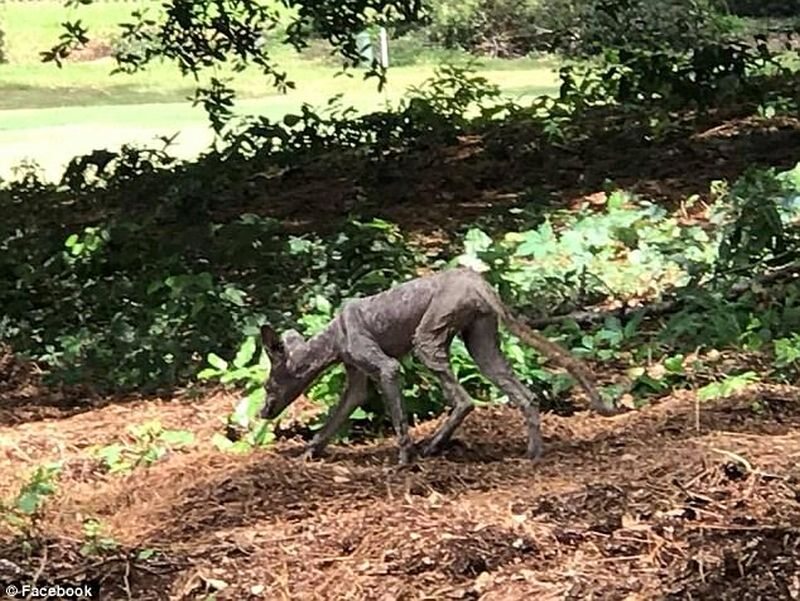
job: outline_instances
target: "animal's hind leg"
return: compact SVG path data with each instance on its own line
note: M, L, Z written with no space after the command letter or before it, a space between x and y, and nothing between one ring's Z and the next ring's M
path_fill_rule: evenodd
M543 448L538 404L533 393L519 381L507 361L500 348L497 319L494 315L480 316L466 329L463 335L467 348L482 373L509 397L512 403L519 407L525 417L528 433L527 456L532 459L537 459L541 456Z
M430 328L431 323L423 318L414 341L414 353L421 362L436 376L440 383L446 399L451 406L451 411L441 426L422 446L421 454L425 456L437 453L450 438L466 417L474 408L470 396L460 384L451 367L449 360L449 347L453 337L446 330Z

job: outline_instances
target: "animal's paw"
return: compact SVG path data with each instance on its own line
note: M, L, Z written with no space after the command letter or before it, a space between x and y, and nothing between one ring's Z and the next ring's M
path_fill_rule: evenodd
M319 448L312 446L308 446L302 455L302 460L304 463L308 463L316 461L320 457L321 453Z
M429 457L437 454L440 452L440 448L432 443L431 439L426 439L421 441L415 446L417 454L421 457Z
M420 456L427 457L441 455L446 452L453 451L463 451L469 448L462 440L455 438L449 438L435 443L430 439L426 439L419 443L418 447Z
M529 445L524 456L535 464L539 463L542 457L543 453L543 445L541 441L535 441Z
M398 465L403 466L409 466L413 464L418 454L418 453L414 445L408 445L400 448L399 452Z

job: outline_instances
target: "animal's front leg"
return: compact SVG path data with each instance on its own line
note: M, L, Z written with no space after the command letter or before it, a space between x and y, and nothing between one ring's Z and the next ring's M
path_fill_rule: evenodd
M412 462L414 455L414 445L408 430L408 424L402 402L402 397L400 383L400 363L391 359L382 365L379 371L378 380L398 439L399 451L399 463L406 466Z
M355 409L366 400L368 376L353 366L346 365L347 382L346 387L339 402L332 411L323 427L318 431L309 444L304 455L304 459L312 459L320 454L330 440L339 430Z
M380 389L398 439L399 451L399 464L404 465L410 464L414 456L414 445L409 433L408 424L403 406L400 382L401 366L397 360L385 354L381 348L371 336L360 333L361 327L357 320L353 321L351 315L345 315L346 326L349 331L349 336L347 350L347 360L369 375L376 383Z

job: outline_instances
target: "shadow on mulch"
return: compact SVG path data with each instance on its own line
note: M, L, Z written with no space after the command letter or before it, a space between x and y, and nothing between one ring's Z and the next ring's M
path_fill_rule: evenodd
M605 189L609 182L642 194L671 208L693 193L707 198L711 182L721 179L735 179L753 166L787 169L797 165L800 142L800 120L783 117L764 119L751 117L752 109L737 108L701 116L686 115L675 117L673 132L662 140L650 141L641 127L603 117L588 123L583 139L564 145L545 144L534 129L518 124L500 126L489 135L465 137L459 144L410 151L378 165L337 153L296 167L280 175L247 184L213 212L217 220L231 218L245 211L280 218L302 230L324 231L336 228L353 210L395 221L406 231L431 239L433 246L445 245L451 234L471 225L478 219L490 217L501 223L514 221L507 208L536 207L543 213Z

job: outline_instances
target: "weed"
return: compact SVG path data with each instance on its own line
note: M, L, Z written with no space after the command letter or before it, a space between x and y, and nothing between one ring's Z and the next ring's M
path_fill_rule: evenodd
M193 433L182 430L172 430L164 429L158 421L152 421L143 424L130 427L129 431L133 442L121 442L93 448L90 453L100 460L109 472L113 474L121 474L128 473L141 466L146 467L162 459L172 450L191 445L194 441Z

